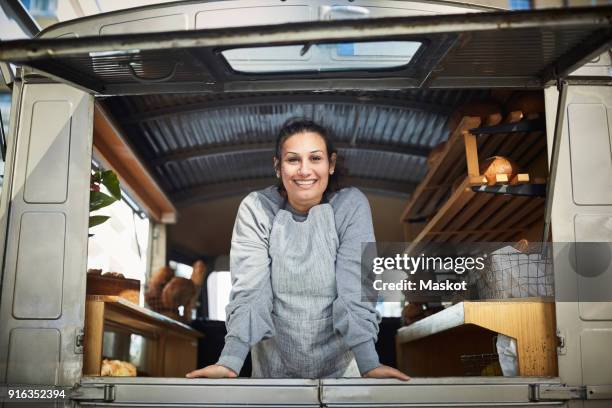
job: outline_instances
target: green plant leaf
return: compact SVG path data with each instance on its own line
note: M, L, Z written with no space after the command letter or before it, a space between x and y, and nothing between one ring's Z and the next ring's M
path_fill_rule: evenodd
M89 208L90 212L95 211L114 203L117 199L106 194L101 192L90 191L90 201Z
M120 184L116 174L111 170L106 170L101 173L101 182L108 190L115 199L120 200L121 198Z
M94 216L90 216L89 219L89 228L102 224L110 218L110 216L96 215Z
M100 183L101 181L101 177L102 173L99 171L94 171L91 176L90 179L93 184L93 182Z

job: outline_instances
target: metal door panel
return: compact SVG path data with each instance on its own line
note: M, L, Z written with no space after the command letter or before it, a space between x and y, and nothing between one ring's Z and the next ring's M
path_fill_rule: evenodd
M601 385L612 384L612 353L608 352L604 352L604 350L609 350L612 343L612 329L607 330L593 330L583 332L581 336L581 349L583 350L582 365L582 369L585 383L591 385ZM599 352L589 352L592 350L602 350Z
M322 380L321 401L324 407L353 407L357 406L380 407L443 407L454 406L475 407L510 406L514 407L541 406L565 406L563 401L532 402L531 385L538 384L558 384L558 378L529 378L477 377L473 378L465 377L449 377L445 378L414 378L407 382L396 380L353 379Z
M35 384L43 381L49 385L72 385L81 378L82 346L78 344L78 335L83 329L86 266L89 188L92 144L93 99L90 95L65 85L48 83L24 84L18 79L14 99L18 121L11 123L7 165L7 181L2 197L3 214L6 230L0 311L0 381L12 380ZM52 174L59 179L51 181L61 192L38 187L42 182L38 168L49 169L56 165L60 170ZM39 116L35 107L41 102L58 101L59 106L70 106L68 110L44 110L45 116ZM36 371L41 364L52 366L53 370ZM26 197L25 189L29 185L37 188ZM57 125L44 128L45 121Z
M15 285L13 295L12 315L16 319L52 320L61 318L64 277L64 249L66 225L65 215L60 212L27 212L22 215L20 222L18 251L16 259ZM34 242L38 243L33 247L29 244Z
M583 271L588 271L583 274L578 274L578 295L580 316L582 320L612 320L612 295L610 294L612 286L612 264L608 263L606 270L601 272L593 270L593 262L593 249L588 247L576 246L575 253L577 269ZM574 217L574 221L576 242L587 242L589 246L598 246L601 251L612 251L611 240L612 242L612 216L604 212L597 214L578 214Z
M572 170L572 185L574 202L580 205L612 205L612 152L609 121L612 121L612 108L607 112L606 105L599 103L573 103L568 106L567 116Z
M52 328L17 328L10 331L9 348L9 358L7 370L6 382L10 384L57 384L58 376L58 370L60 358L60 331Z
M581 156L595 148L607 151L610 141L609 114L612 108L612 87L602 81L600 86L575 84L570 80L567 90L566 104L562 108L570 119L561 124L557 173L552 204L552 237L556 245L572 248L573 243L596 243L610 249L611 234L612 206L608 202L605 192L599 191L608 181L593 181L599 174L587 174L580 168L589 157ZM612 328L611 308L612 296L609 287L612 277L612 266L596 270L583 266L590 260L584 256L572 267L566 258L556 257L554 266L555 290L557 294L556 317L560 346L558 350L559 374L562 383L574 386L612 388L612 373L605 368L610 366L610 347ZM552 146L554 115L558 104L556 88L549 88L545 92L547 118L548 146ZM610 400L605 392L597 395L586 392L587 401L572 401L570 406L587 408L610 406ZM573 187L581 183L588 186L596 200L585 199L586 190L576 201ZM599 112L595 115L577 116L571 106L594 108ZM591 398L609 399L606 401L590 401ZM572 256L581 256L579 248ZM576 148L583 153L573 152ZM577 143L588 145L578 147Z
M156 32L160 31L160 27L168 26L175 30L185 30L189 28L188 16L184 14L173 14L164 16L148 17L104 25L100 29L100 35L109 35L126 34L136 32Z
M292 4L290 5L277 5L261 6L222 8L218 8L198 12L195 17L195 29L231 27L239 25L243 22L252 22L248 25L256 24L259 25L278 24L284 22L293 22L308 21L313 19L311 8L309 5Z
M16 41L0 44L0 59L28 66L101 94L122 94L162 92L244 91L298 89L378 89L451 86L519 86L542 87L558 76L566 75L607 48L612 38L612 7L582 9L552 9L523 12L479 13L296 23L282 25L163 33L136 34L90 38ZM365 41L415 41L423 43L410 62L396 69L246 74L233 71L219 51L226 49L310 44L321 42L352 42Z
M213 407L319 407L319 380L285 379L194 379L164 378L104 378L88 377L81 380L80 391L85 395L90 391L106 385L113 385L112 401L79 400L83 406L109 404L114 407L141 405L149 407L177 406L186 407L192 406Z
M297 22L318 18L322 20L333 18L355 18L354 10L369 9L368 17L373 17L428 14L452 14L498 10L492 7L462 3L433 3L418 1L398 0L352 0L349 5L327 0L283 0L281 4L276 0L224 0L212 1L201 0L168 3L128 9L55 24L41 32L42 38L58 38L63 35L70 34L80 37L99 35L101 27L121 22L140 21L173 15L184 15L189 25L186 29L202 28L248 26ZM185 29L181 21L170 19L151 27L146 27L148 32L152 29L160 32ZM130 33L139 32L139 26L130 26ZM171 24L178 21L179 25ZM285 11L280 13L281 8Z
M40 100L33 105L30 120L30 138L42 141L28 146L26 171L27 177L24 189L24 200L30 203L62 203L66 201L67 193L68 168L70 153L71 121L71 113L72 107L70 101L60 100Z

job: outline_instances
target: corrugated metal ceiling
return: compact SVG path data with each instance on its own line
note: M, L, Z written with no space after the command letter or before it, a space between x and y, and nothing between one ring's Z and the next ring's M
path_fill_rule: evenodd
M449 115L457 106L473 100L482 100L488 96L489 91L471 90L411 90L405 91L368 93L360 92L306 93L278 93L239 95L173 95L169 94L110 98L105 101L118 120L130 142L159 180L161 186L175 200L198 200L198 196L213 185L216 192L215 196L224 195L224 186L228 185L227 196L250 188L254 181L273 181L272 156L276 134L286 120L293 117L304 117L313 119L330 129L351 182L362 187L407 195L426 173L426 157L430 149L448 137L447 122ZM236 191L236 185L242 186Z

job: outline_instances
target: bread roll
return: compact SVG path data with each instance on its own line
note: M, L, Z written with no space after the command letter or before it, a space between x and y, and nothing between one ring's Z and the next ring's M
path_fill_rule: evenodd
M163 289L161 294L163 306L177 313L179 306L188 307L196 291L194 283L189 279L178 277L173 277L166 285Z
M512 96L506 105L506 112L521 111L525 117L526 116L536 114L543 114L545 110L544 96L542 91L531 91L527 92L517 92Z
M103 274L102 275L102 276L107 277L109 277L121 279L125 279L125 277L122 273L116 272L107 272Z
M135 366L131 363L119 360L113 360L103 359L102 364L101 372L101 376L137 376L137 371Z
M460 123L462 118L466 116L475 117L481 117L481 124L485 123L489 115L498 114L502 111L501 107L496 101L481 101L479 102L472 102L464 105L456 109L450 117L448 124L449 131L453 132Z
M487 159L481 164L480 172L487 180L487 185L496 185L496 174L507 174L509 182L519 171L518 165L509 159L501 156L494 156Z
M530 247L529 241L526 239L524 238L520 240L514 245L514 248L521 252L522 253L529 253Z
M162 300L162 291L165 285L171 280L174 275L174 270L166 266L161 268L154 274L152 276L148 284L148 288L145 294L145 300L151 309L159 312L163 307Z
M201 288L203 284L206 277L207 272L205 263L201 260L197 260L193 265L193 269L192 273L191 278L196 288L197 289Z

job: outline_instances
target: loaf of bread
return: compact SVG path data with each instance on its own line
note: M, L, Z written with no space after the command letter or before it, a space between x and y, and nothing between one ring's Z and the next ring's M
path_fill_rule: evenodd
M197 260L193 265L193 269L191 279L196 287L197 288L201 288L203 284L206 277L207 272L205 264L202 260Z
M122 273L116 272L107 272L102 274L102 276L106 277L110 277L120 279L125 279L125 277Z
M162 303L165 308L170 309L174 312L178 311L179 306L188 307L192 299L195 295L196 291L194 283L189 279L178 277L173 277L165 286L162 291L161 298L162 296Z
M459 107L453 113L450 117L448 123L448 130L452 132L455 130L460 123L462 118L467 116L472 117L481 117L481 124L485 124L489 116L495 114L499 114L502 110L500 105L495 101L481 101L479 102L472 102Z
M544 96L542 91L531 91L527 92L517 92L512 96L506 105L506 112L521 111L525 117L536 114L543 114L545 110Z
M115 360L103 359L102 364L101 372L101 376L137 376L137 371L135 366L131 363L119 360Z
M196 305L197 297L206 278L207 272L206 266L203 261L199 260L193 264L193 271L190 279L174 276L174 272L171 268L167 267L160 268L152 277L149 283L147 292L145 294L145 300L151 309L177 319L188 320L191 316L191 311ZM179 307L183 306L183 313L179 315Z
M174 276L174 270L169 267L165 266L153 274L148 284L148 288L145 293L145 301L153 311L160 311L162 308L162 291L164 287Z
M508 181L510 181L519 171L518 165L510 159L500 156L494 156L487 159L481 164L480 172L487 180L488 185L496 185L496 175L500 174L504 174L508 176Z

